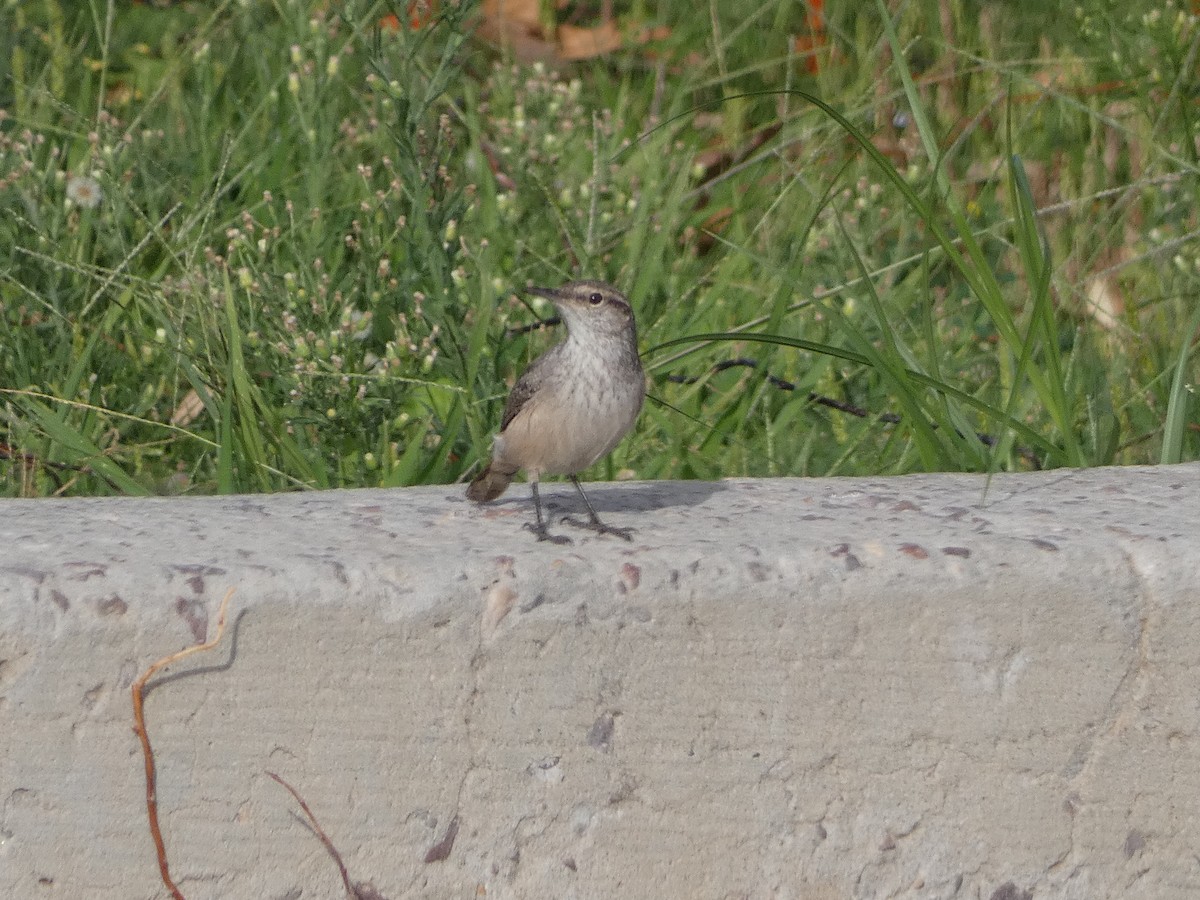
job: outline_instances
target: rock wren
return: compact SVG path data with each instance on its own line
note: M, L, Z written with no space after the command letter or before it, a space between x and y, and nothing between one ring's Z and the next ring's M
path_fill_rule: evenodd
M552 301L568 328L567 338L537 358L515 384L505 405L499 433L495 437L491 463L467 486L467 498L482 504L503 494L517 470L525 470L530 481L537 522L527 526L542 540L569 544L569 538L549 535L537 488L540 476L552 474L568 475L584 501L589 517L587 523L567 518L567 523L631 540L631 529L603 525L575 476L611 451L631 429L642 407L645 389L644 373L638 356L635 319L628 300L612 286L600 281L573 281L557 289L531 288L529 292Z

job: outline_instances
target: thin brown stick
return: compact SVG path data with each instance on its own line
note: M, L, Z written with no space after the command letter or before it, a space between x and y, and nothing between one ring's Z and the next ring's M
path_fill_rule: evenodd
M314 814L306 802L296 789L279 775L270 771L264 772L289 792L297 802L307 818L310 826L338 867L347 895L352 900L387 900L376 890L371 882L352 883L341 855L320 825Z
M807 396L809 402L864 419L871 417L871 411L847 402L810 392ZM757 360L745 356L717 362L709 368L714 374L736 367L756 368L760 365ZM1034 468L1041 468L1041 461L1032 449L1016 445L1012 450ZM767 382L777 388L787 391L795 391L797 387L794 383L774 375L769 372L764 372ZM669 374L665 377L668 382L687 385L697 384L700 380L699 376ZM899 424L902 420L899 414L888 412L877 415L875 421L886 424ZM985 432L976 432L977 439L986 446L993 447L998 443L997 438ZM933 422L932 427L936 428L937 424Z
M311 827L337 865L346 890L348 895L353 896L354 888L349 878L348 871L339 852L319 824L315 816L303 798L294 787L274 772L266 771L265 773L289 792L297 802L307 818Z
M175 900L187 900L172 879L169 870L164 841L159 823L156 788L156 769L153 752L145 725L144 710L144 697L146 684L150 678L167 666L195 653L211 650L221 641L225 627L227 607L236 589L230 588L220 604L215 636L205 643L191 646L163 658L151 665L132 685L132 699L135 724L134 729L139 738L144 756L146 787L146 803L149 826L155 846L162 881Z

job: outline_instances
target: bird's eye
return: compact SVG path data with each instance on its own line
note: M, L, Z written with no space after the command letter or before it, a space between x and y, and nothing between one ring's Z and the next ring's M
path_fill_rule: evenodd
M597 292L598 293L592 293L588 298L590 304L594 306L600 305L603 301L603 295Z

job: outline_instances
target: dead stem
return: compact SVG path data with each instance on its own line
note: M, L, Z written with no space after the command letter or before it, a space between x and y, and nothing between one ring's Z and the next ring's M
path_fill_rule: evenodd
M146 805L150 831L154 842L162 880L175 900L187 900L172 880L169 870L164 842L158 818L155 760L145 723L144 710L144 697L146 684L150 678L167 666L195 653L211 650L221 641L225 627L227 609L235 588L230 588L220 604L215 636L205 643L191 646L163 658L152 664L132 685L132 699L135 724L134 729L140 741L144 758L146 786Z
M387 900L374 887L370 882L352 883L349 878L348 871L339 852L321 827L312 811L297 790L280 776L273 772L266 771L267 775L289 791L301 808L314 832L338 867L347 895L352 900Z

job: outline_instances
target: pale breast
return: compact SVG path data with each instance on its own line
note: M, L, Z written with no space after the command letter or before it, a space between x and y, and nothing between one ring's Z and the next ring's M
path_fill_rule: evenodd
M573 364L551 383L543 384L497 438L495 449L496 456L528 471L531 475L550 474L574 474L587 468L612 450L630 430L640 411L644 394L644 377L641 372L621 371L622 377L603 377L612 372L612 367L604 365L606 361L580 354L573 360Z

